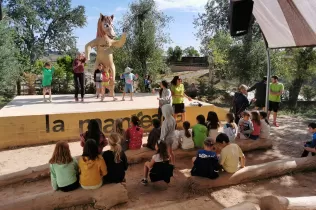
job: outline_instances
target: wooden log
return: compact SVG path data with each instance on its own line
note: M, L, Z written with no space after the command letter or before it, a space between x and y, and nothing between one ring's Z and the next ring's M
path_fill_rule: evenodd
M242 151L245 152L262 149L268 149L272 148L273 144L271 139L267 139L249 140L245 140L237 139L236 138L235 143L238 144Z
M52 190L38 194L26 196L16 200L0 204L0 209L3 210L21 209L26 210L52 210L62 208L66 208L79 205L90 204L94 203L95 208L100 209L109 209L114 206L128 201L128 196L126 188L123 184L119 183L120 184L111 184L105 185L100 188L96 190L88 190L80 189L70 192L64 193L66 192L52 191Z
M316 210L316 196L306 197L294 197L294 198L275 196L267 196L260 199L260 208L264 210Z
M188 169L180 171L188 178L187 182L188 186L191 190L198 190L212 188L220 187L224 186L235 185L242 183L264 179L272 177L276 177L290 173L309 170L316 170L316 157L307 157L305 158L297 158L284 160L280 160L262 164L258 165L249 166L239 170L235 173L231 174L224 172L220 174L219 178L213 180L205 178L192 176L190 174Z
M241 203L236 205L223 209L224 210L260 210L260 208L258 204L256 204L249 202L243 202Z

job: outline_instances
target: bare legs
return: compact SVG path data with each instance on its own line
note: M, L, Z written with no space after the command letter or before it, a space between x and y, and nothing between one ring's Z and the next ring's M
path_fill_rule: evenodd
M52 102L51 91L51 89L43 88L43 92L44 102L48 102L46 100L46 95L48 92L49 96L49 102Z
M150 171L150 165L149 167L150 162L146 161L148 162L145 162L144 167L144 178L147 179L148 179L149 169Z
M167 149L170 156L170 160L171 164L175 165L175 156L172 149L172 145L170 145L170 147L169 145Z

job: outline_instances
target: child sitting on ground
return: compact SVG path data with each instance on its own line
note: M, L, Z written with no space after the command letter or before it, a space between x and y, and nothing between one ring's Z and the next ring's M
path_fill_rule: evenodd
M47 102L45 97L48 92L49 95L49 102L52 102L51 91L52 76L53 76L55 70L54 67L52 67L50 63L46 62L42 71L43 73L42 83L43 91L44 102Z
M223 128L223 132L229 137L230 142L234 142L235 139L237 135L237 126L235 122L235 117L233 113L227 113L226 115L226 119L227 123L225 124ZM215 138L214 140L216 140Z
M105 162L103 158L98 152L98 147L95 140L91 139L89 139L85 142L84 149L82 156L79 158L78 162L80 178L80 183L82 188L87 190L92 189L97 189L101 187L103 183L102 178L104 177L103 176L107 175L107 168Z
M115 133L111 133L109 137L109 140L110 150L104 152L102 156L104 160L107 167L107 175L103 177L103 183L118 183L124 181L125 177L125 171L126 171L128 167L127 158L124 152L121 147L120 143L121 139L119 134Z
M120 118L119 118L115 120L113 127L112 132L119 134L121 140L120 145L121 143L122 151L124 151L125 152L128 148L128 142L126 138L126 132L123 128L123 120Z
M72 191L78 188L79 186L79 181L77 177L78 173L78 166L76 158L71 157L69 146L67 142L66 142L61 141L56 144L54 152L49 162L50 164L50 169L51 183L54 190L62 190L60 191L67 192Z
M128 149L132 150L136 150L141 148L142 144L143 133L143 129L140 126L140 121L138 117L134 115L134 116L131 117L130 128L127 129L126 134L126 138L128 141L129 142Z
M260 111L260 119L261 125L260 138L265 139L269 138L270 134L270 125L268 120L267 119L267 113L263 111Z
M252 121L250 119L250 113L246 111L242 113L242 117L239 121L238 126L238 135L237 137L241 139L249 139L250 136L253 131L254 130Z
M197 120L197 124L195 126L194 125L192 130L193 138L193 139L195 147L199 148L203 148L204 141L206 138L208 134L208 130L205 124L205 117L202 115L198 115L196 119Z
M178 135L179 137L179 141L183 150L189 150L194 148L194 143L192 137L192 129L190 129L190 122L186 121L183 124L183 130L180 131Z
M314 156L316 155L316 123L310 123L308 126L309 133L312 133L313 137L312 135L312 141L306 142L305 141L304 147L304 151L301 156L302 157L307 157L310 151L311 152L313 157Z
M100 63L98 66L98 70L97 68L94 72L94 79L96 91L96 96L98 100L100 94L102 90L102 71L101 71L103 68L103 64Z
M152 124L153 122L153 126L154 128L150 131L147 141L147 143L142 145L144 146L142 147L146 147L152 150L155 150L155 147L157 143L160 138L161 133L161 129L160 124L161 124L159 119L153 119Z
M167 150L167 146L165 142L160 140L156 144L155 148L157 152L156 154L152 156L152 158L150 162L147 161L144 165L144 177L141 181L141 182L144 186L148 184L148 174L150 177L152 182L164 180L166 183L170 183L170 179L173 175L173 166L169 164L169 159L170 157Z
M88 131L87 131L83 134L80 135L81 139L80 143L83 148L85 144L85 142L88 140L86 139L91 139L95 140L98 147L98 151L100 155L101 154L103 149L108 143L107 139L106 138L100 129L99 123L94 119L93 119L89 121L88 127Z
M207 122L206 124L208 131L208 136L212 138L215 141L218 134L218 130L220 126L220 122L216 113L217 112L210 111L208 114L207 118Z
M249 139L256 140L259 138L261 129L261 125L260 116L258 112L259 111L254 111L252 112L251 113L252 117L253 129L254 129L250 136L249 135Z
M218 173L220 169L220 166L218 161L217 154L216 154L213 142L214 140L209 137L205 139L204 144L204 149L198 151L197 156L192 158L193 166L191 173L192 176L197 176L204 177L212 179L216 179L219 175Z

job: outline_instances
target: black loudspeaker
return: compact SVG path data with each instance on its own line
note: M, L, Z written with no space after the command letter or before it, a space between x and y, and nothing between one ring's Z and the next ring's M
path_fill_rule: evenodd
M230 11L229 16L230 32L231 36L239 36L247 34L252 16L253 7L254 3L253 0L230 0Z

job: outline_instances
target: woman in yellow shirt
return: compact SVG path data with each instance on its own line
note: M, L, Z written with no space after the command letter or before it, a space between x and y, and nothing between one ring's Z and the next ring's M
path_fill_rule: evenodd
M85 143L83 153L78 162L80 178L79 178L81 186L84 189L97 189L101 187L103 183L102 181L103 175L104 177L107 173L107 168L105 162L103 158L98 152L98 147L94 139L88 139Z
M192 99L185 94L184 86L180 77L179 76L175 76L171 82L172 103L172 104L174 111L174 118L177 119L177 117L180 113L181 115L181 122L187 121L186 120L185 109L184 98L187 98L190 102Z

